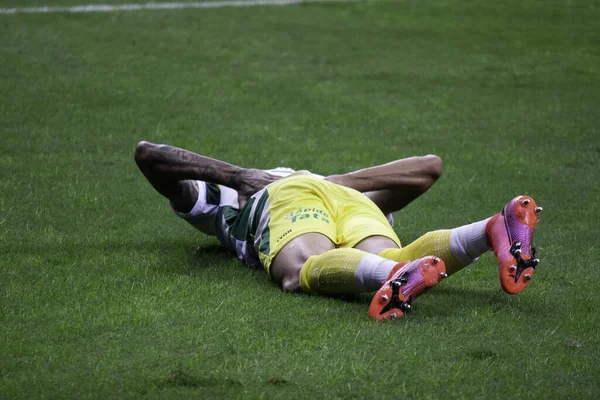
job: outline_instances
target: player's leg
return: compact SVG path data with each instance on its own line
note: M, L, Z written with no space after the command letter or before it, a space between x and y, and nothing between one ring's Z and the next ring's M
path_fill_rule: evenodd
M453 274L473 262L481 255L490 250L494 250L499 266L499 276L503 289L508 293L514 294L519 292L527 286L534 272L535 267L539 261L535 256L535 250L532 245L534 229L539 219L538 215L541 211L532 198L525 196L519 196L507 204L500 213L481 221L453 229L429 232L402 249L395 248L383 249L378 255L401 262L411 260L428 255L435 255L445 260L448 274Z
M313 255L305 260L300 272L300 285L303 291L322 293L352 293L373 291L379 289L397 262L365 252L362 248L352 248L361 240L368 237L381 237L380 247L400 246L399 240L385 217L375 204L356 191L322 180L312 180L311 190L326 206L332 222L327 226L332 226L334 230L328 234L331 240L338 248L319 255Z
M406 158L382 165L371 167L341 175L333 175L325 178L330 181L363 192L386 214L400 210L424 193L438 180L442 172L442 161L438 156L432 155Z
M369 316L379 320L399 317L411 307L411 303L418 297L447 277L444 259L436 256L433 252L426 256L416 257L399 262L390 269L388 264L383 263L366 265L356 271L357 277L376 277L379 282L384 282L373 298L369 310ZM392 250L400 251L399 241L391 238L392 232L384 236L373 235L362 239L353 247L373 254L369 257L380 257L388 260L382 253ZM353 225L353 219L349 219L349 228L351 232L347 238L351 243L357 240L353 235L352 231L360 234ZM382 232L386 231L387 226L382 226Z
M299 275L299 279L295 276L296 288L309 293L353 293L379 291L377 299L370 309L370 316L379 319L398 317L410 306L410 302L446 277L444 262L437 257L427 257L408 263L399 263L376 254L382 250L391 247L398 248L400 243L395 233L378 207L359 193L323 182L314 185L324 187L324 202L330 197L337 199L336 204L342 204L335 210L336 242L339 247L308 257L304 257L296 264L293 272Z
M356 249L348 248L336 248L345 237L344 232L338 232L340 207L344 208L348 200L345 196L359 196L363 202L377 213L378 223L374 225L370 215L355 213L354 217L363 223L361 233L365 236L375 236L382 228L399 242L386 219L376 206L361 194L323 180L308 176L295 176L286 178L269 186L261 202L269 205L264 207L254 233L255 245L262 263L274 281L284 289L290 291L303 291L313 293L350 293L377 290L397 263ZM373 264L385 264L384 268L387 272L380 278L356 271L364 271L372 268Z
M400 317L410 308L412 301L446 277L444 261L437 257L424 257L408 263L401 263L355 248L336 248L309 257L310 251L307 251L303 257L292 264L284 262L272 269L276 271L287 271L291 274L284 279L294 284L293 289L311 293L329 294L334 293L356 293L377 291L369 307L369 317L381 320ZM380 246L397 246L394 241L382 236L372 236L361 241L360 247L373 250ZM289 249L290 253L297 253L297 249ZM312 250L313 246L306 248Z
M393 246L398 247L400 242L384 216L376 205L359 193L328 182L308 177L296 177L285 179L269 187L262 201L269 204L268 213L260 216L259 221L269 221L266 228L259 222L254 233L256 247L262 262L272 278L283 290L325 294L340 293L353 293L379 291L370 308L369 315L380 320L401 316L413 300L446 276L443 261L435 257L429 257L409 263L399 263L362 250L360 248L376 251Z
M334 213L316 197L312 199L303 193L296 193L300 200L299 207L291 207L287 209L278 201L277 194L268 198L273 201L274 212L270 215L269 229L263 229L259 226L254 237L258 238L257 249L268 248L268 250L260 254L261 261L275 283L286 291L327 294L342 293L354 293L377 290L397 263L353 248L336 248L337 236ZM384 271L380 277L369 273L369 271ZM327 214L326 220L312 217ZM301 210L299 213L289 210ZM280 246L281 240L286 242ZM306 214L303 210L310 210ZM286 210L278 213L282 209Z
M302 269L310 258L332 251L335 247L334 243L324 234L315 232L303 234L289 241L277 254L274 258L270 266L270 274L273 281L285 291L298 292L302 290L300 283L300 275Z
M484 220L472 224L452 229L432 231L425 234L401 249L387 248L377 254L400 262L404 262L429 255L435 255L441 258L445 261L448 275L452 275L473 262L481 255L490 249L485 233L485 228L488 220Z
M274 258L270 266L270 273L273 280L286 291L329 294L372 292L378 290L400 267L404 267L408 263L400 263L377 255L353 248L335 248L333 243L327 236L317 233L308 233L297 237L286 244ZM436 284L444 275L435 276ZM435 268L441 268L438 272L444 272L443 264Z

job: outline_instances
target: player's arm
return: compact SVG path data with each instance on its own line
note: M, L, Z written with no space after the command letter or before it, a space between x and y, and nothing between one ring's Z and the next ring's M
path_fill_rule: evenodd
M441 175L442 169L442 160L433 154L420 157L412 157L398 160L385 164L355 171L340 175L332 175L325 178L330 181L356 190L365 193L385 214L400 210L429 189Z
M268 184L279 178L260 170L242 168L223 161L204 156L187 150L167 145L158 145L143 141L136 146L135 160L141 170L148 180L157 191L174 202L180 211L190 210L195 202L194 191L195 186L190 184L190 181L198 180L223 185L238 191L240 207L244 204L248 197Z

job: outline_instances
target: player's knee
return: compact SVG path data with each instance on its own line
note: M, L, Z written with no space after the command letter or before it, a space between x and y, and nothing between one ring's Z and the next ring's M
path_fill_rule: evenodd
M299 275L294 276L290 275L284 277L281 284L281 288L285 291L288 292L292 292L296 293L301 291L300 280Z

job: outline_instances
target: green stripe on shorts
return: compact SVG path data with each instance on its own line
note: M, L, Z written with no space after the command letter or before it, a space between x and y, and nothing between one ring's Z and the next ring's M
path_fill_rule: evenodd
M260 221L262 218L263 212L268 212L267 204L269 203L269 193L267 189L265 191L258 201L254 215L253 226L251 232L256 233L259 226ZM270 252L270 230L268 221L261 234L260 241L260 245L258 251L264 255L268 256Z
M266 256L270 255L270 229L268 225L267 225L263 232L262 231L260 246L259 248L259 252Z
M249 226L250 214L255 198L250 198L238 216L230 231L230 236L231 236L238 240L244 241L248 239L250 234Z
M250 230L254 235L257 230L265 207L269 199L269 195L267 190L265 190L262 196L258 200L254 214L252 226L251 225Z

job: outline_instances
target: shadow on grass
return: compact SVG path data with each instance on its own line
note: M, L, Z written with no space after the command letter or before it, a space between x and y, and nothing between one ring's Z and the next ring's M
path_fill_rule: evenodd
M425 302L425 297L418 299L415 308L419 310L420 318L426 319L430 317L440 318L455 318L458 314L468 310L476 310L489 313L515 313L527 318L532 317L551 318L556 308L551 304L553 299L542 298L532 293L523 292L519 295L509 295L500 290L479 289L446 286L438 287L423 296L429 297Z
M175 387L190 387L194 388L199 387L209 387L222 386L228 388L235 386L241 386L242 384L238 380L228 377L223 377L212 374L200 374L185 370L180 368L173 371L165 378L155 380L156 386L160 388Z
M100 266L108 264L145 265L161 273L171 273L194 274L201 269L214 267L218 268L231 263L232 267L244 266L231 253L210 238L201 239L200 244L188 238L163 238L157 237L152 239L134 238L127 240L121 240L106 238L97 241L82 239L66 240L62 242L49 244L38 242L12 248L10 253L15 256L26 256L36 258L46 265L55 266L71 264L79 266L83 265Z
M452 304L461 303L467 306L475 303L479 304L487 302L493 304L498 301L503 297L503 293L492 292L485 290L478 290L461 288L447 287L442 288L436 287L435 289L422 295L422 296L415 300L416 302L427 297L435 298L446 297ZM373 296L373 293L359 293L355 294L338 294L322 295L325 297L339 300L346 303L361 303L370 302Z
M160 390L178 389L179 388L199 390L202 398L212 397L219 398L229 397L234 393L238 393L242 390L244 386L257 386L263 388L272 387L276 387L280 389L284 387L294 386L293 382L279 376L270 376L268 379L257 382L244 382L230 376L225 376L211 372L202 371L180 367L177 367L165 376L153 379L154 386Z
M262 266L253 267L249 267L222 246L218 244L200 245L193 254L190 254L190 264L193 265L192 273L194 274L214 271L215 273L212 278L218 280L226 280L231 279L234 274L236 278L246 279L250 285L256 285L257 290L267 290L282 291L270 278ZM227 268L223 269L224 265Z
M235 256L219 244L210 244L206 245L202 245L198 246L192 251L188 253L188 258L191 264L193 264L195 268L211 267L230 263L233 264L239 263L243 266L239 260L237 260Z
M118 240L106 239L96 242L84 240L65 241L50 248L42 243L13 248L13 254L39 256L46 265L60 265L70 269L82 264L104 269L106 264L145 265L160 274L174 274L189 275L208 274L216 281L231 279L232 275L240 276L256 285L258 289L280 290L268 277L263 268L249 268L212 238L202 238L199 242L184 238L157 238L152 239L134 238L130 240ZM477 310L502 313L515 312L525 317L547 317L552 319L554 311L561 308L560 299L545 297L528 288L521 294L514 296L505 294L501 289L477 288L467 288L453 285L451 280L438 286L415 301L415 311L412 318L453 318L463 310ZM374 294L370 293L320 296L359 306L368 306ZM70 259L69 265L64 261Z

